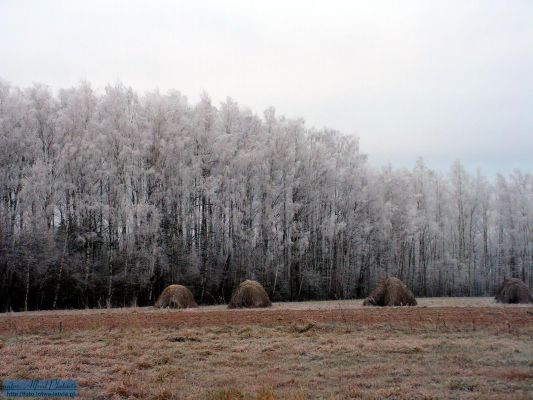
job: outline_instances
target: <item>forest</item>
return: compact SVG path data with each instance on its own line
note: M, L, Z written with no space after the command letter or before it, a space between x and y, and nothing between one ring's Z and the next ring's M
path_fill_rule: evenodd
M226 303L233 288L246 278L260 281L274 301L359 298L365 296L379 278L389 275L401 278L417 296L491 296L505 277L518 277L533 286L533 175L518 169L507 175L484 176L481 171L469 171L457 160L446 173L429 169L420 158L413 169L371 166L359 148L359 138L330 129L309 128L302 119L285 118L270 107L260 116L231 99L215 106L206 93L193 105L180 92L138 94L123 84L108 85L100 94L87 82L56 92L41 83L20 89L0 80L0 311L151 305L166 285L178 282L191 288L199 304Z

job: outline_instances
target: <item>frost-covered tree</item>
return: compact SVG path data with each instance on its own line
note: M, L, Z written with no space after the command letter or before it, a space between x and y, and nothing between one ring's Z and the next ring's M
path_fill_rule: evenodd
M230 98L216 106L206 93L194 105L178 92L138 94L122 84L106 87L103 93L94 92L87 81L54 94L43 84L21 89L0 81L0 310L150 304L163 287L176 281L192 288L200 302L224 302L236 284L247 277L260 280L275 300L346 298L364 296L377 279L387 274L399 276L419 295L490 295L505 276L514 276L533 284L533 176L521 171L491 179L467 171L458 161L446 175L431 170L419 159L414 169L372 168L360 152L358 138L327 129L308 128L302 120L280 117L272 107L259 117Z

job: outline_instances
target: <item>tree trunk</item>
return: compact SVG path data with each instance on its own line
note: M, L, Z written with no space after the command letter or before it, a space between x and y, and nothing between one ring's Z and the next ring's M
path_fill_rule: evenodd
M61 256L58 274L58 278L55 290L54 298L52 308L55 309L57 308L57 303L60 290L61 286L61 282L64 264L64 262L66 254L68 242L69 229L68 220L67 223L65 233L65 238L62 255Z
M28 300L29 296L30 280L30 265L28 262L27 266L26 275L26 281L25 296L24 307L24 311L28 311Z

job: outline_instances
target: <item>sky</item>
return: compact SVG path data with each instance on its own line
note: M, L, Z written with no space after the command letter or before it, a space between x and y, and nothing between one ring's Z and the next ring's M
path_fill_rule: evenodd
M205 90L217 105L229 97L260 115L268 106L275 106L278 115L304 119L308 126L327 127L360 137L361 151L369 155L369 164L412 168L419 157L434 169L446 171L455 159L460 159L469 170L480 168L485 174L508 173L514 168L533 173L533 1L526 0L314 1L310 0L206 1L18 0L0 0L0 78L16 86L26 87L35 82L47 84L54 90L77 85L82 80L88 80L97 91L119 81L141 92L177 89L194 103Z

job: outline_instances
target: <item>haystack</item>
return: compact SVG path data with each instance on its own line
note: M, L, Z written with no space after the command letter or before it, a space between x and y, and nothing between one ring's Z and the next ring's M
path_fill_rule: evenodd
M163 308L169 307L182 309L183 308L193 308L198 307L190 290L184 286L175 284L173 284L165 288L154 305L154 307Z
M533 303L533 297L528 287L525 283L518 279L512 278L506 278L500 287L496 294L495 299L497 302L513 304L522 303Z
M228 307L229 308L244 308L269 307L272 305L268 295L262 285L255 281L249 280L244 280L233 292Z
M392 277L387 277L379 282L377 286L363 302L363 306L416 306L417 302L413 294L400 279Z

